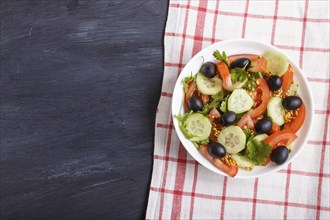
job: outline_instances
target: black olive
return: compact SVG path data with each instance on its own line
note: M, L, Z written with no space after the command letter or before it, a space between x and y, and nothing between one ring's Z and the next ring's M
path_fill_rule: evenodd
M214 63L210 62L207 62L203 64L201 68L201 72L207 77L209 78L213 78L216 74L216 68Z
M247 66L248 69L249 65L250 67L251 61L247 58L242 57L244 58L239 58L233 61L230 66L232 68L230 69L238 68L242 68L246 66Z
M275 75L271 75L273 76L269 77L268 82L269 88L273 91L279 90L282 86L282 81L280 77Z
M289 97L284 98L282 102L282 104L285 109L294 110L298 108L302 105L302 101L300 97L296 96L287 96Z
M235 112L227 111L229 112L226 112L222 115L220 119L220 123L225 126L231 125L234 124L235 120L236 121L237 116Z
M268 133L270 130L272 126L272 121L268 118L264 118L260 120L255 124L255 128L257 132L258 133Z
M284 163L285 163L285 162L288 158L289 152L287 147L285 146L280 146L278 147L274 150L273 151L271 154L271 160L277 164L280 165Z
M226 155L226 151L225 147L221 144L216 142L212 142L210 145L209 150L210 155L214 157L221 158L225 156Z
M201 111L203 108L203 104L201 100L198 96L193 96L189 98L188 102L189 108L195 112L197 111Z

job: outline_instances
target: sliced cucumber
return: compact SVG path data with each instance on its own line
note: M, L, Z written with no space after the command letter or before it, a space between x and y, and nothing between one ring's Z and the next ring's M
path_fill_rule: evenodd
M268 135L266 134L258 134L260 135L256 135L253 139L254 139L260 142L261 141L262 141L268 137Z
M268 104L267 109L267 113L268 115L272 120L273 121L280 126L281 126L285 123L284 118L284 113L285 111L282 105L282 98L278 97L271 97Z
M196 78L196 82L198 90L202 93L206 95L214 95L222 91L222 81L221 79L217 77L209 78L204 75L205 74L199 73L198 73Z
M286 94L289 96L291 96L296 95L298 88L298 84L294 83L292 83L289 89Z
M209 137L211 130L212 126L208 118L202 114L200 113L192 113L186 120L184 126L189 134L191 134L192 138L189 139L192 141L200 141L205 139Z
M253 105L253 101L252 99L247 92L243 89L235 89L230 96L228 100L228 110L231 111L232 111L238 114L245 112L251 109Z
M247 80L248 79L244 80L243 82L236 82L232 85L228 87L225 88L225 90L229 91L233 91L233 90L241 88L246 84Z
M246 138L245 134L244 133L240 127L236 126L230 126L220 131L218 138L218 142L222 144L226 149L227 153L234 154L238 153L239 152L245 148Z
M237 154L233 154L232 156L232 160L233 158L237 163L239 167L246 168L253 168L255 165L252 160L244 156L239 155Z
M271 74L280 76L280 77L287 71L289 66L289 62L287 58L283 54L273 51L269 51L264 54L264 57L267 61L267 70L272 73Z

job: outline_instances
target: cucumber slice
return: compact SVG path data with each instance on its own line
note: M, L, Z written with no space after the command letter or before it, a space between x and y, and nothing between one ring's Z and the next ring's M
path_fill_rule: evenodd
M243 87L247 81L247 79L242 82L237 82L230 86L225 88L225 90L230 91L234 91L232 90L238 89Z
M200 113L193 113L187 118L184 124L185 129L186 127L187 132L191 134L193 137L189 139L192 141L200 141L205 139L209 137L211 130L212 126L208 118L202 114Z
M289 96L297 95L296 94L298 89L298 84L294 83L292 84L291 85L289 89L286 94Z
M228 110L231 111L232 111L238 114L245 112L251 109L253 105L253 101L252 99L247 92L243 89L235 89L228 99Z
M269 51L264 54L264 57L267 61L267 68L270 73L271 71L271 74L280 76L280 77L287 71L289 66L289 62L287 58L282 54L274 51Z
M218 138L218 142L222 144L226 149L227 153L234 154L238 153L239 152L245 148L246 141L246 137L244 133L240 127L236 126L230 126L220 131Z
M255 165L252 160L244 156L239 155L237 154L233 154L232 156L232 160L233 158L237 163L239 167L246 168L253 168Z
M198 90L203 94L208 95L214 95L222 91L222 81L221 79L217 77L209 78L204 75L205 74L199 73L198 73L196 78L196 82Z
M267 114L272 120L273 121L280 126L281 126L285 123L284 118L284 113L285 111L282 105L282 98L278 97L271 97L268 104L267 109Z
M256 135L253 139L254 139L260 142L261 141L262 141L268 137L268 135L266 134L258 134L260 135Z

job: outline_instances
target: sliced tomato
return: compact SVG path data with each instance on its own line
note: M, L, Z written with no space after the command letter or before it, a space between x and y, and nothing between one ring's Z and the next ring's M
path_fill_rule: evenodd
M215 108L213 108L210 112L208 116L209 120L210 120L211 124L213 123L214 119L222 117L221 116L221 115L217 109Z
M236 176L236 175L238 172L238 167L236 166L227 166L223 161L218 158L213 158L212 163L213 165L223 172L227 174L232 177Z
M210 161L214 160L213 159L213 157L209 154L208 150L209 146L207 145L205 145L203 144L199 146L199 150L202 155Z
M290 145L297 137L297 136L292 130L288 129L284 129L267 137L264 141L265 143L270 145L271 147L272 145L273 150L279 146L283 145L286 146Z
M281 129L279 125L274 122L272 122L272 126L270 132L268 133L273 134L280 131L280 129Z
M238 126L243 129L244 129L245 126L253 130L255 129L253 120L252 119L250 115L249 114L245 114L240 120L237 125Z
M217 109L215 108L213 108L210 112L208 116L209 119L212 125L211 133L210 134L209 138L214 142L218 141L217 140L217 136L216 133L217 129L219 129L219 127L217 127L222 125L218 125L214 123L213 123L215 119L219 119L221 116L221 115Z
M251 60L251 65L252 67L248 69L249 71L254 72L266 72L267 70L267 61L264 57L260 56L258 56L255 60Z
M200 93L198 94L199 98L203 101L202 102L204 105L208 103L209 101L209 95L205 95L205 94Z
M279 146L287 146L291 144L297 137L297 135L293 133L290 129L284 129L267 137L264 141L265 143L270 145L272 148L272 150L276 149ZM270 155L269 157L265 159L265 163L264 166L268 164L270 160Z
M216 64L216 67L219 74L220 72L221 77L223 81L223 86L224 88L228 88L228 87L232 86L232 81L230 76L230 72L228 67L224 62L220 62Z
M184 100L186 109L189 109L188 101L189 99L194 93L196 89L196 83L194 81L190 81L192 82L189 82L188 87L188 89L186 93L185 94Z
M232 177L233 177L237 174L238 170L238 167L236 166L229 166L227 165L222 161L218 158L214 158L209 154L208 150L209 146L207 145L200 145L199 148L200 153L207 159L216 167L223 172L227 174Z
M283 93L284 93L289 90L290 87L293 82L293 69L290 64L289 67L287 71L282 77L282 89Z
M257 118L263 114L267 108L268 102L270 98L270 91L267 83L265 79L264 78L260 78L259 80L258 78L258 84L256 90L260 90L256 92L260 94L258 97L259 101L257 102L261 103L255 108L249 111L249 113L248 113L251 117L253 119Z
M298 115L290 122L285 124L284 127L286 129L290 129L295 133L300 129L304 122L306 114L306 111L304 103L302 103L302 105L298 110Z

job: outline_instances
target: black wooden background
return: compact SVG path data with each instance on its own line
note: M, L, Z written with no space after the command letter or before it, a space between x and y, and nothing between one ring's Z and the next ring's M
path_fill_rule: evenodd
M165 26L168 2L163 0L1 0L1 181L1 219L144 219L151 175L155 113L159 98L163 71L163 34Z

